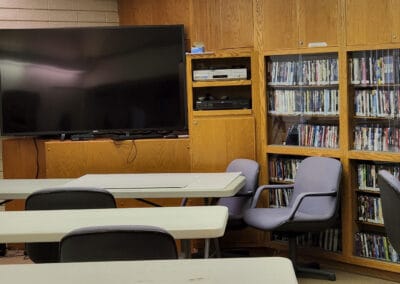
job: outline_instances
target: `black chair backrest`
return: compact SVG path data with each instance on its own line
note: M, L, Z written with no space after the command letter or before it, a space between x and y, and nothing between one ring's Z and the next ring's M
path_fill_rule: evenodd
M400 251L400 218L399 220L400 212L400 181L394 176L389 172L385 170L378 171L378 185L380 189L382 207L382 211L384 220L385 229L390 242L395 250L399 253Z
M73 209L85 209L108 208L116 208L116 203L113 195L104 189L83 187L74 187L72 188L50 188L37 191L28 196L25 202L25 210L50 210ZM48 242L44 243L26 243L26 250L28 255L33 262L38 263L59 262L59 242Z
M110 261L133 260L178 259L176 244L174 238L166 231L160 228L151 226L105 226L87 227L74 230L63 237L60 243L60 262Z

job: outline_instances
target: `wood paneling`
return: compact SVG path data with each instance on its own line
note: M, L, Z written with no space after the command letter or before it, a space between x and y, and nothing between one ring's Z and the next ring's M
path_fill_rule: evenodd
M228 1L220 0L221 11L221 15L219 24L221 28L221 37L219 40L221 44L220 48L224 49L229 48L251 47L255 45L253 45L253 20L254 22L253 12L252 1L244 0L240 0Z
M197 41L203 42L208 50L213 50L230 48L249 47L253 46L253 14L252 1L244 0L233 0L229 1L217 0L148 0L144 1L140 0L119 0L119 15L121 25L147 25L176 24L184 24L189 45Z
M191 44L189 36L191 24L191 5L190 1L184 0L145 0L147 1L139 0L118 0L120 24L123 25L166 25L183 24L185 27L186 49L189 50Z
M193 0L193 13L191 27L191 31L190 37L192 43L197 42L202 42L205 44L206 50L213 50L217 49L220 45L219 41L222 39L221 27L219 27L219 22L221 18L219 3L219 0Z
M41 174L43 171L43 177L49 178L64 177L77 177L89 173L130 173L141 172L145 173L152 172L190 172L189 139L172 139L170 140L151 139L147 140L132 140L120 141L104 140L82 141L44 141L45 169L41 169Z
M2 139L3 149L3 172L4 178L37 178L37 146L35 139Z
M147 1L139 0L118 0L119 6L120 25L150 25L173 24L183 24L187 27L189 27L190 17L190 1L184 0L145 0Z

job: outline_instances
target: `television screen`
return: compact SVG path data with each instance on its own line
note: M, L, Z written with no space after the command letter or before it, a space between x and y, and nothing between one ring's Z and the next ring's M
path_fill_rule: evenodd
M181 130L186 128L184 32L182 24L169 26L136 26L35 29L0 29L1 135L50 135L84 133L110 133L119 132Z

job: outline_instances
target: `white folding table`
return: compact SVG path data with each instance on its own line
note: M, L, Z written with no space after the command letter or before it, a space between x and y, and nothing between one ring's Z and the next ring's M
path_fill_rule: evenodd
M222 173L176 173L130 174L88 174L76 179L0 179L0 200L24 199L36 190L48 187L58 187L81 186L98 187L103 188L111 192L115 198L179 198L202 197L225 197L234 195L245 185L245 177L238 172L224 172Z
M204 198L213 197L225 197L234 195L245 185L245 177L239 172L222 172L220 173L158 173L136 174L88 174L76 179L6 179L0 180L0 200L4 200L25 199L33 192L46 187L98 187L106 189L116 198L136 198L142 200L145 198L181 198L200 197ZM205 238L205 256L208 257L209 245L209 238ZM182 243L186 248L189 242L185 241ZM146 202L156 206L158 205L147 201Z
M116 225L151 225L161 227L168 231L175 239L215 238L220 237L224 234L228 216L228 212L227 207L221 206L188 206L184 207L158 207L136 208L100 209L45 210L21 211L4 211L0 212L0 242L54 242L58 241L67 233L77 228L89 226Z
M238 284L248 283L257 284L273 283L288 284L298 284L290 259L279 257L258 257L256 258L189 259L167 260L99 262L72 263L28 264L0 265L0 282L10 284L18 283L43 284L60 284L83 283L87 284L152 283L177 284L190 283L219 284L223 283Z

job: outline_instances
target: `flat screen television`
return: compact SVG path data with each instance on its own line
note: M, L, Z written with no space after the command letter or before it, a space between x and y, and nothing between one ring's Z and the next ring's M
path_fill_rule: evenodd
M82 133L122 133L158 131L185 130L187 126L185 95L185 50L183 25L169 25L165 26L130 26L29 29L0 29L0 81L1 111L1 135L6 136L23 136L68 135Z

